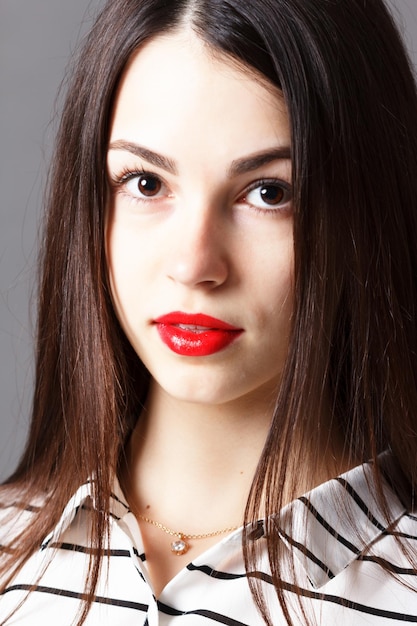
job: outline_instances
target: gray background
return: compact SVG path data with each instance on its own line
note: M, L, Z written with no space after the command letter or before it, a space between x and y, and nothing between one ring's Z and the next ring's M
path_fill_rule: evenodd
M0 178L1 200L0 263L0 480L5 478L14 468L23 445L27 430L32 390L32 362L36 276L36 251L44 185L48 159L54 134L55 97L68 60L78 41L91 25L93 16L105 0L0 0ZM389 0L398 18L413 60L417 66L417 0Z

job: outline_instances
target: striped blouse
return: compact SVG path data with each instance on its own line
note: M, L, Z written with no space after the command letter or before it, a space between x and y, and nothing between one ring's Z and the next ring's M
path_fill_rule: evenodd
M407 512L393 493L386 486L391 523L389 529L374 496L369 466L364 464L316 488L281 511L273 525L284 543L295 555L293 572L289 566L284 584L290 611L299 614L294 582L295 574L303 607L313 624L333 626L394 626L417 623L417 576L395 541L394 536L400 534L417 555L417 516ZM260 626L264 623L251 597L243 562L241 543L242 529L233 532L190 563L167 584L157 600L154 596L148 575L139 527L116 480L112 502L109 554L102 569L96 596L86 622L87 626L214 626L221 623L230 626ZM71 626L79 610L89 553L86 529L93 502L89 483L81 486L69 502L58 525L29 560L0 598L0 624L20 625ZM259 573L274 625L286 624L272 585L266 552L264 523L260 522L251 540L259 542ZM5 621L10 612L20 603L35 582L35 588L10 619ZM394 575L388 574L378 565L382 560ZM0 539L8 530L0 524ZM25 513L29 524L31 513L29 509Z

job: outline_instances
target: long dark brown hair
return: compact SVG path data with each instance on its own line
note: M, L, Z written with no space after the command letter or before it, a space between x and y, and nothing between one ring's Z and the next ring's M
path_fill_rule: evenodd
M262 494L267 492L267 515L279 511L293 464L302 463L308 449L323 455L323 431L319 418L325 406L330 415L329 439L336 430L342 436L345 455L353 462L371 460L382 507L384 500L378 454L389 448L400 470L390 478L395 490L411 504L417 483L417 97L409 61L392 18L381 0L110 0L102 11L76 61L63 112L52 169L41 259L36 378L33 414L27 446L16 471L7 482L18 487L22 501L45 492L50 502L10 549L12 556L5 566L9 581L57 522L70 495L91 476L97 511L91 531L93 545L100 556L106 537L110 493L127 438L145 401L149 377L121 330L111 304L104 247L105 211L108 195L105 168L110 116L116 89L126 63L139 46L156 35L189 24L212 48L254 69L282 90L290 114L294 189L295 304L289 351L270 432L256 472L246 512L246 523L258 519ZM267 540L273 578L287 621L291 622L280 585L280 540L272 533ZM101 559L94 555L86 587L92 601ZM256 580L251 588L267 623L271 624ZM255 557L249 541L243 543L248 573L254 568ZM89 611L87 601L80 623Z

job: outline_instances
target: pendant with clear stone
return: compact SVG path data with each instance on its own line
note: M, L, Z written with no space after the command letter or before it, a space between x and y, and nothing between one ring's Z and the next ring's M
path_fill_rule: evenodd
M190 546L184 538L182 534L179 534L177 539L171 543L171 552L176 555L179 556L184 554L189 550Z

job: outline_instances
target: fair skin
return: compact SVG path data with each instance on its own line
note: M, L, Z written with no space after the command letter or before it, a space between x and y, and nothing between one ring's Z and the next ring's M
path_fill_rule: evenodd
M107 230L107 255L114 307L127 337L153 377L146 407L130 440L122 483L132 510L185 533L202 534L240 524L253 475L266 438L287 349L292 314L293 238L291 187L290 134L287 111L280 93L251 72L212 51L187 29L151 40L133 57L124 74L115 103L108 151L108 169L111 191ZM161 338L159 318L172 312L207 315L238 329L230 343L208 354L179 354ZM156 595L160 595L168 581L193 558L219 540L219 536L194 541L184 556L171 555L169 545L173 538L139 518L150 576ZM189 323L186 332L204 337L204 324Z

